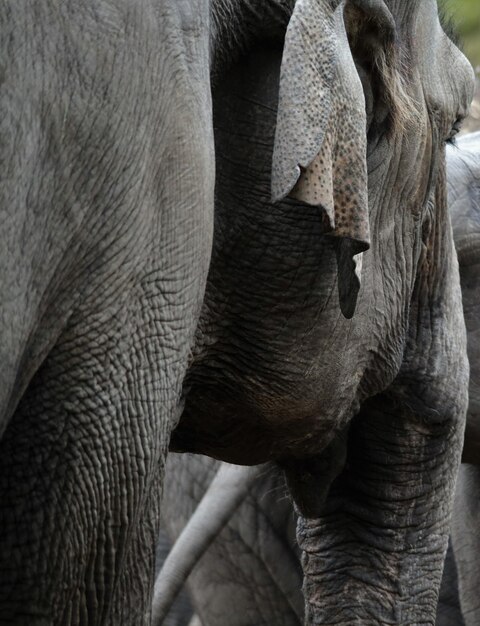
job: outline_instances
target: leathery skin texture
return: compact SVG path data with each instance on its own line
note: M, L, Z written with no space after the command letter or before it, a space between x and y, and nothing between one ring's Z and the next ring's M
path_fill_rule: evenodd
M230 520L195 566L181 595L175 603L165 622L169 626L186 626L195 612L203 626L221 626L227 622L233 626L269 626L276 624L287 626L300 626L303 622L302 573L300 566L300 556L295 537L296 515L287 494L284 476L273 464L258 480L241 506L235 511ZM169 550L194 512L220 465L217 461L202 456L171 454L167 460L160 541L157 547L157 569L161 568ZM435 626L464 626L459 603L457 573L453 552L449 545L442 583Z
M179 416L181 386L204 289L212 239L214 166L209 79L209 27L206 1L179 4L85 2L6 2L0 9L0 46L2 59L1 178L2 246L0 253L0 314L2 341L0 351L0 623L21 626L149 624L160 498L169 434Z
M195 345L185 383L185 408L170 449L207 454L234 463L254 464L271 460L285 467L289 486L301 514L296 535L302 552L307 624L434 624L467 406L468 369L458 270L447 207L444 145L459 118L465 115L472 93L472 70L439 26L436 2L371 1L354 3L359 10L359 37L353 37L337 2L300 3L299 19L290 23L283 54L288 46L302 46L313 67L317 45L324 45L324 30L318 36L313 25L327 14L339 59L351 53L360 81L346 82L356 103L365 102L367 192L370 244L360 263L339 251L324 209L289 199L271 204L270 160L282 162L287 146L275 142L276 112L295 126L306 101L301 86L299 101L286 96L282 80L290 78L300 85L310 72L280 63L282 49L260 44L232 67L231 73L213 87L217 176L214 250ZM290 181L308 174L301 137L293 132ZM391 94L406 95L407 116L390 116ZM341 283L355 284L354 274L362 281L357 296L348 301ZM365 190L359 180L346 190L360 202ZM320 115L306 112L304 118L315 126ZM396 77L387 67L402 67ZM330 451L338 447L341 463ZM329 97L339 97L332 87Z
M478 587L480 580L478 561L480 553L480 534L479 530L480 512L478 505L480 490L480 354L479 329L480 285L480 132L459 138L457 147L449 148L449 199L453 206L453 229L459 257L461 282L468 339L468 353L470 364L469 407L465 437L464 460L458 476L454 510L452 518L452 543L458 574L460 603L466 626L474 626L480 619L480 604L478 596Z
M301 572L295 562L297 546L292 529L293 509L289 510L285 495L285 480L280 471L272 466L271 470L260 477L244 503L232 516L226 529L220 532L205 556L201 558L188 581L188 590L197 614L201 615L203 624L213 626L228 622L235 626L251 624L302 624L302 612L280 611L290 593L299 601L301 597ZM467 325L468 350L470 361L470 394L462 464L458 478L452 530L455 553L450 541L445 563L435 626L453 626L475 625L478 611L477 585L478 571L478 468L472 466L480 461L476 432L478 418L477 401L478 371L477 310L480 299L477 268L479 259L478 239L480 210L480 132L460 138L447 149L448 201L456 248L459 256L462 296ZM163 513L163 531L173 543L195 510L220 464L207 458L190 455L172 455L168 458L164 497L167 505ZM183 624L172 612L170 618L172 626ZM460 605L459 582L462 597Z
M468 104L470 73L463 59L441 31L434 0L356 0L366 37L351 38L339 1L301 0L284 49L299 49L303 68L327 32L314 28L319 17L332 26L327 38L343 61L335 64L342 76L359 75L346 83L367 137L361 171L369 177L344 188L359 200L367 198L371 245L362 267L351 257L356 248L339 249L327 236L324 209L284 200L270 212L271 162L287 159L300 182L303 176L296 146L274 141L277 99L288 123L293 110L278 75L304 78L301 67L279 66L291 2L236 2L239 29L224 33L215 8L233 4L203 0L39 2L6 2L0 9L2 76L2 209L8 229L2 260L1 320L8 340L1 345L0 542L0 620L22 624L147 624L163 462L168 436L185 401L184 420L173 445L247 463L271 459L295 466L288 479L293 492L309 468L323 495L336 474L327 468L328 481L314 473L325 465L317 459L362 407L362 416L347 440L346 467L325 510L316 493L304 493L303 514L318 516L302 520L298 534L306 576L307 622L352 622L351 598L355 598L358 622L429 623L438 586L466 405L467 370L457 275L444 199L443 142ZM419 104L403 134L398 132L400 116L388 116L392 84L400 94L405 81L408 102ZM227 42L232 70L210 88L210 69L218 42ZM203 294L212 241L214 148L216 152L216 241L205 299ZM364 401L388 391L390 404L383 420L375 400ZM343 91L336 117L351 120ZM326 103L315 93L304 120ZM319 602L318 590L327 580L330 602ZM377 601L386 578L389 596L388 606ZM343 568L347 543L355 567ZM202 300L203 308L193 351L192 340ZM381 469L386 482L379 486L375 476ZM357 436L365 444L360 452L353 444ZM188 358L190 370L179 398ZM407 471L401 458L411 449ZM379 539L378 527L393 531ZM212 125L211 95L217 103ZM413 585L429 580L428 590ZM412 506L402 508L408 493Z

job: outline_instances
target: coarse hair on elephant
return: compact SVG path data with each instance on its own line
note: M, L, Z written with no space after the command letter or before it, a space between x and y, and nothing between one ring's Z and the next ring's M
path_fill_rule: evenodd
M172 450L200 452L245 465L271 461L282 467L301 515L298 532L305 578L306 622L428 624L434 615L465 418L468 372L458 276L446 204L445 141L454 135L471 99L474 78L469 64L442 29L435 0L69 0L6 0L0 7L1 108L0 393L0 622L21 626L149 624L164 463L172 429L182 419L170 442Z
M158 557L159 569L169 554L164 545L173 544L173 569L164 583L170 588L173 581L187 576L179 570L183 550L187 550L190 574L188 586L194 609L204 626L246 626L250 624L297 626L303 622L300 560L295 537L295 517L281 472L273 466L259 468L254 481L244 474L240 503L231 505L220 488L226 484L225 478L217 482L225 467L209 458L192 455L171 455L167 463L163 513L164 552ZM480 439L478 435L478 387L480 383L480 359L478 335L480 296L480 249L477 244L480 236L480 132L462 137L447 149L447 180L449 205L456 248L459 256L462 296L467 326L467 340L471 374L468 413L462 464L457 484L452 533L454 551L450 545L444 570L436 622L436 626L476 626L480 621L478 590L480 582L480 517L478 504L480 496ZM172 618L171 626L184 626L193 613L190 605L187 621ZM209 493L210 505L201 511L197 503L205 501L204 493Z

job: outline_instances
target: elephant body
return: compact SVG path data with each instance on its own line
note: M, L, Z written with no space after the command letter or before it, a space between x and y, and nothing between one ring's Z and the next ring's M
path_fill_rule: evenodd
M255 484L248 496L197 564L187 583L194 607L204 626L219 626L227 622L233 626L246 626L253 624L296 626L303 622L301 599L302 574L294 531L296 516L288 498L284 476L272 466ZM459 255L463 300L468 333L468 349L471 371L469 407L462 464L458 478L452 530L453 546L449 545L440 594L436 626L474 626L479 622L477 595L480 571L478 565L480 532L478 502L480 483L478 468L470 464L480 460L477 432L478 349L477 331L480 300L477 241L480 231L480 132L460 138L457 146L448 148L448 180L449 202L456 247ZM179 536L218 469L219 463L205 457L189 455L170 455L167 464L168 470L165 485L163 527L172 544Z
M282 466L301 515L297 533L303 556L307 622L412 624L431 620L435 610L466 412L468 371L458 275L446 202L445 144L466 112L473 87L471 68L440 26L435 0L120 0L6 1L0 7L1 107L0 131L2 242L0 270L0 623L35 626L58 624L148 624L164 462L171 432L171 449L201 452L247 465L269 460ZM319 588L327 589L330 602L319 602Z
M170 433L179 418L181 386L205 285L211 246L213 219L214 154L209 81L209 32L205 2L94 2L89 0L41 3L15 0L0 7L0 46L2 59L0 204L2 228L0 268L0 623L18 626L149 624L162 477Z
M297 3L282 50L260 45L233 64L227 77L213 87L214 129L217 163L215 235L206 292L189 369L185 379L185 408L171 441L170 450L205 454L232 463L247 465L273 461L282 467L300 515L297 533L305 579L306 623L408 624L433 623L446 548L453 491L460 458L467 401L468 371L458 272L446 201L444 159L431 158L435 142L450 135L436 116L437 105L450 99L439 85L453 85L463 71L453 60L451 44L439 33L435 2L375 2L350 5ZM401 75L398 55L418 61L416 78ZM306 102L324 101L329 111L305 117ZM309 65L296 62L301 49L314 57ZM373 65L364 61L377 53L386 61ZM336 60L337 73L332 74L328 59ZM366 123L367 137L357 131ZM273 157L273 183L269 171Z

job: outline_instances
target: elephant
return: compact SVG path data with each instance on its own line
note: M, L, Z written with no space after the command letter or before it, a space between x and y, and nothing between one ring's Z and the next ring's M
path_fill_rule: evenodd
M205 287L213 235L214 161L209 61L210 35L207 0L142 2L77 0L36 2L32 0L6 0L0 7L1 105L0 135L2 240L0 266L0 623L18 626L149 624L154 576L154 548L158 533L159 501L169 437L181 410L181 389Z
M480 463L480 343L478 339L480 322L478 312L480 308L480 274L479 269L480 255L477 249L477 242L480 238L480 131L462 137L457 140L457 147L448 147L448 177L447 181L449 201L455 244L459 260L463 305L468 337L468 354L470 363L469 406L463 453L463 463L476 465Z
M0 296L0 622L21 626L149 624L156 615L151 600L166 450L192 451L247 465L273 461L282 468L301 515L297 536L303 555L307 623L428 623L435 610L466 413L468 370L458 274L446 204L445 149L466 113L473 89L473 70L440 24L434 0L80 0L6 0L0 10L2 137ZM327 588L331 602L318 604L318 588ZM388 456L379 450L379 441L389 445Z
M295 538L295 517L281 472L273 466L260 472L255 483L248 489L240 506L231 512L227 525L219 530L213 542L196 564L188 583L194 606L204 626L215 626L228 623L232 626L246 626L250 624L297 626L303 622L300 557ZM449 546L440 595L436 626L478 626L480 618L477 590L479 585L480 525L478 502L480 491L480 467L478 392L480 384L480 345L477 339L480 301L480 254L477 243L480 233L480 132L459 138L456 146L447 147L448 198L456 249L459 257L462 297L467 327L468 351L470 363L469 406L461 466L458 478L453 519L452 538L455 551ZM218 473L219 463L207 458L193 455L170 455L164 496L166 505L163 522L166 543L176 541L197 509L197 504L210 487L212 479ZM211 523L210 518L197 523L197 533ZM184 610L192 615L192 609L183 598ZM170 624L181 626L188 621L174 620ZM166 547L159 559L161 564L166 558ZM207 508L209 518L213 512Z
M232 626L299 626L303 624L304 612L300 555L295 533L297 519L287 489L283 472L272 464L263 470L236 511L231 516L227 523L196 564L189 577L182 598L177 602L163 623L172 626L187 626L194 612L199 616L202 626L214 626L228 624ZM162 550L158 554L158 567L162 566L166 556L165 545L176 541L197 509L198 504L209 487L221 464L213 459L201 455L171 454L168 458L163 499L165 512L162 516Z
M468 350L471 372L469 392L469 410L465 437L464 462L460 469L455 498L454 514L452 518L452 543L458 575L459 595L465 626L476 626L480 621L480 603L478 597L478 590L480 583L480 573L478 562L480 555L480 513L478 505L480 494L480 355L479 329L480 289L480 254L478 244L480 240L480 133L475 133L462 138L460 151L453 151L449 162L449 196L456 195L452 209L454 234L459 258L463 299L468 338Z
M170 451L203 454L232 464L251 465L273 462L282 468L300 517L297 530L304 580L306 624L433 624L447 545L453 493L461 453L468 396L468 369L460 287L446 200L444 150L439 144L452 139L471 100L470 72L450 57L453 46L439 25L436 3L430 1L308 2L297 2L280 52L262 45L243 57L213 89L214 131L217 166L214 242L205 295L184 385L184 409L170 442ZM463 110L453 115L448 129L438 130L439 103L464 93L466 71L469 84ZM334 80L325 67L325 50L331 51L337 73ZM157 625L164 615L159 583L154 614ZM316 116L305 112L316 100L327 108ZM311 64L297 61L300 49L303 58L313 55Z
M295 536L296 516L287 492L284 477L277 467L272 465L262 473L241 504L195 564L179 597L163 622L164 626L188 626L196 613L202 626L220 626L227 623L232 626L301 626L304 615L300 554ZM158 568L162 566L167 558L168 550L183 532L194 514L199 501L209 487L220 465L218 461L198 455L173 455L168 458L164 496L165 514L162 521L161 548L157 554ZM443 577L435 626L465 626L461 613L459 603L455 560L450 546Z

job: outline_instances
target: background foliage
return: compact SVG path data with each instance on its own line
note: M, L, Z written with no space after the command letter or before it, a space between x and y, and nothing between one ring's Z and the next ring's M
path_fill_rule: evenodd
M447 0L444 2L448 14L452 16L452 19L460 33L464 46L464 50L474 67L480 66L480 0Z

